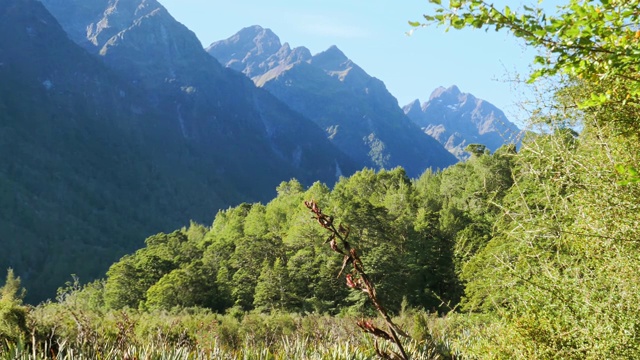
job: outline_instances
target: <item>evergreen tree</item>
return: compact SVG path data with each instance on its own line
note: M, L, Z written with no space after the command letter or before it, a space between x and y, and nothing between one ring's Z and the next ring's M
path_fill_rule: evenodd
M280 258L277 258L272 266L267 260L264 261L260 275L255 289L254 302L255 309L268 312L274 310L285 310L289 309L291 294L291 284L286 267L282 262Z
M5 283L0 290L0 342L9 341L14 342L25 337L27 331L26 322L27 314L27 308L21 305L26 292L21 286L20 278L15 276L13 269L9 268L7 272Z

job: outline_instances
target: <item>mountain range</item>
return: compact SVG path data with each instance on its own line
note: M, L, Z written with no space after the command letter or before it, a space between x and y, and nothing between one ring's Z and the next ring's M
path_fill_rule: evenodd
M243 72L258 86L267 90L292 108L315 122L327 133L327 137L340 149L361 164L378 169L402 166L410 176L417 177L427 168L444 168L455 163L456 159L431 137L425 135L401 110L396 99L387 90L383 82L369 75L335 46L313 56L307 48L299 47L292 49L288 43L281 44L280 39L270 30L255 25L243 29L230 38L212 44L205 50L227 67Z
M357 166L353 161L330 145L312 123L280 102L267 92L257 88L243 77L222 67L204 51L196 35L174 19L161 4L154 0L41 0L75 41L103 61L106 66L146 93L150 103L166 116L173 119L173 135L180 135L191 147L216 164L216 168L248 198L265 198L265 193L274 193L266 189L286 177L296 177L306 183L318 180L334 183L342 169L351 174ZM316 152L318 148L326 149L322 157ZM255 179L266 180L261 183L253 183Z
M275 196L275 188L281 181L296 178L308 185L317 180L333 184L341 174L349 175L358 169L354 161L334 147L317 126L235 71L225 69L205 52L193 34L170 17L156 2L144 1L145 7L128 20L100 19L98 23L122 26L111 38L95 36L97 46L92 42L76 43L70 40L81 37L66 35L64 16L59 23L38 0L7 0L0 5L0 148L4 154L0 172L0 233L4 250L0 252L0 268L13 267L29 290L27 301L35 302L51 296L74 273L86 281L100 276L119 257L140 247L148 235L185 226L192 219L204 223L210 223L218 210L243 202L267 201ZM74 6L87 10L92 4L96 9L85 13L119 14L119 6L130 2L77 1ZM61 11L77 24L92 25L93 18L70 17L73 1L43 3Z
M291 48L266 29L251 26L234 37L204 48L192 32L174 19L157 0L4 0L0 5L0 153L4 155L0 167L0 270L12 266L29 290L27 302L44 300L75 273L85 282L103 275L108 266L121 256L142 246L142 239L154 233L176 229L194 220L208 224L218 210L244 202L269 201L279 182L295 178L307 185L319 180L330 185L364 167L385 168L403 166L413 178L428 168L443 168L458 161L413 121L412 113L405 114L381 81L369 76L336 47L312 56L306 48Z

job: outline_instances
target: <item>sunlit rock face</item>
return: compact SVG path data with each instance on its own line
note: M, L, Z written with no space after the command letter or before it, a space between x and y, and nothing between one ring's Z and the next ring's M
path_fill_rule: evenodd
M477 98L471 94L463 93L455 85L448 88L440 87L433 91L428 101L421 104L418 99L403 107L405 114L427 134L439 141L450 152L460 159L465 159L470 155L463 150L470 144L477 143L485 145L489 150L494 151L501 146L509 143L520 144L521 130L508 119L502 111L487 101Z
M418 176L428 168L443 168L458 161L436 141L425 134L403 114L395 98L387 90L383 82L369 75L335 46L312 56L309 50L303 47L291 48L288 43L281 44L280 39L270 30L255 25L241 30L230 38L212 43L206 50L222 64L245 74L258 86L267 90L295 110L312 120L326 131L326 135L337 147L360 163L378 169L402 166L410 176Z
M259 89L247 78L225 67L205 52L195 34L173 18L164 7L154 0L73 0L69 1L43 0L44 4L55 14L71 38L100 58L119 75L147 91L149 98L162 112L173 116L177 133L197 149L217 161L219 170L228 176L249 177L252 171L248 171L227 155L231 154L252 166L254 171L263 172L259 177L272 179L244 189L249 193L263 197L267 186L274 190L273 180L295 177L305 182L320 180L332 184L335 180L335 162L347 173L351 173L360 166L336 149L323 135L321 129L304 117L288 108L269 93ZM316 159L317 148L328 151ZM237 183L249 183L247 179Z

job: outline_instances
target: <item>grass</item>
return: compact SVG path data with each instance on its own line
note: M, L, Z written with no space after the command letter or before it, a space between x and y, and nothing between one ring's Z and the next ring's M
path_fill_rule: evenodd
M207 359L234 360L263 360L306 359L313 360L338 359L361 360L378 358L374 349L374 338L362 332L355 324L355 318L313 314L302 315L277 313L273 314L245 313L241 317L215 314L199 309L195 311L184 311L148 313L131 310L102 314L84 314L85 323L68 322L64 317L65 312L57 312L55 318L58 322L51 328L50 315L42 318L42 327L35 327L34 338L11 342L6 340L0 346L0 360L38 360L42 359L71 360L87 359L96 360L126 359L131 360L203 360ZM441 318L421 312L415 312L396 319L401 323L407 325L419 320L423 325L413 327L412 335L416 340L406 341L404 345L411 359L422 360L451 359L448 342L429 329L437 330ZM393 350L390 343L380 342L382 350Z

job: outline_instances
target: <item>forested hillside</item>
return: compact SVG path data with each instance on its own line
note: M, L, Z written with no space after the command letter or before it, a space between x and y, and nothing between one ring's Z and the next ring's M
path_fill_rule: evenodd
M303 331L296 315L284 315L278 320L278 314L314 314L320 317L310 321L325 321L329 331L345 332L345 323L324 316L345 316L349 318L373 314L366 293L352 291L345 284L344 274L339 274L343 258L334 253L326 243L327 234L312 217L304 202L312 198L340 223L351 229L350 243L358 252L367 273L375 284L379 299L391 314L400 314L414 308L423 326L413 329L423 336L428 332L429 317L424 310L444 315L459 305L465 286L459 275L473 256L486 245L492 234L492 225L500 214L499 204L512 184L512 165L516 155L514 146L506 146L491 154L478 145L469 160L437 173L429 171L412 181L402 168L378 172L366 169L339 181L332 190L319 181L306 189L296 180L281 183L277 189L277 197L267 203L244 204L219 212L210 226L196 223L170 233L159 233L146 239L144 248L122 258L109 268L106 278L84 285L70 282L60 290L56 302L40 305L35 315L43 331L57 323L68 324L55 331L74 337L75 346L92 348L82 334L94 334L96 344L106 347L118 331L111 326L130 326L143 333L125 335L133 342L150 342L183 347L179 340L182 331L188 344L202 340L199 330L188 325L196 317L212 319L214 326L205 325L227 350L248 351L225 336L256 336L251 345L278 349L282 346L270 339L269 332ZM8 309L20 309L18 288L9 276L14 293L7 295ZM323 335L307 346L319 346L329 338ZM226 328L239 320L246 329ZM156 332L165 340L147 338ZM159 317L158 322L139 317ZM8 335L19 336L19 327ZM176 329L163 321L175 321ZM227 315L218 319L212 312Z
M331 184L342 174L351 174L361 167L332 145L317 126L293 111L265 91L257 88L245 77L222 67L204 51L194 35L154 2L155 17L146 17L142 23L172 30L169 43L149 41L131 35L110 46L109 56L124 50L130 51L105 61L102 57L88 52L75 43L39 0L8 0L0 3L0 219L0 268L12 267L30 289L26 300L33 304L54 297L56 289L74 273L86 280L102 277L110 265L124 254L138 249L148 235L188 224L190 219L209 222L218 210L245 201L267 201L275 195L275 187L282 181L294 177L307 186L318 180ZM73 6L103 14L109 1L54 2L65 16L73 15ZM138 17L111 22L113 32L116 23L132 32L150 33L160 39L162 31L155 33L144 27L129 27ZM139 63L142 73L135 75L122 71L125 62L129 71ZM127 12L121 8L108 14L120 17ZM112 10L135 2L118 2ZM148 54L166 53L168 58ZM86 20L75 18L75 25ZM141 43L129 47L128 41Z
M396 312L405 297L409 305L442 311L440 299L446 299L454 307L463 291L456 274L476 251L482 248L491 234L498 208L488 201L499 201L511 184L511 161L514 155L513 148L503 148L493 155L479 153L466 163L454 166L440 173L428 172L413 183L400 168L389 171L364 170L340 181L332 191L320 182L305 190L295 179L278 186L278 196L267 204L246 204L218 213L211 227L196 224L170 234L159 234L146 239L146 247L114 264L107 273L104 296L106 306L112 308L141 307L149 309L200 306L223 312L234 306L243 311L257 309L262 310L305 311L338 313L349 308L360 311L364 309L364 298L349 293L336 276L342 259L333 255L322 242L326 235L311 219L303 201L314 198L330 215L353 227L351 241L361 254L369 272L378 285L378 290Z

